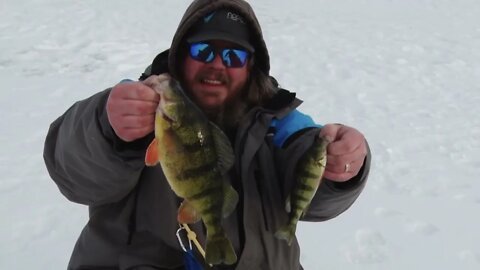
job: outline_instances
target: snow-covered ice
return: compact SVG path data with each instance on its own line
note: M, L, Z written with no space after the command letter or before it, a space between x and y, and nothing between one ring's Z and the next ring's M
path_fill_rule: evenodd
M305 0L293 2L286 0L250 0L262 25L271 56L272 73L284 87L296 92L305 101L301 108L321 123L338 122L356 127L366 135L374 157L369 183L357 202L344 214L328 222L300 224L298 230L302 251L302 262L306 270L327 269L480 269L480 0ZM65 269L75 241L87 219L87 207L66 201L47 174L42 157L43 141L49 124L74 102L112 85L124 78L136 78L158 52L169 46L172 36L189 1L122 0L84 1L48 0L0 0L0 147L0 269Z

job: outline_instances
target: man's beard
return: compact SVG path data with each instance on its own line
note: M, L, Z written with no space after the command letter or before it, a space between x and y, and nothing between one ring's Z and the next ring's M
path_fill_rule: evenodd
M208 119L217 125L224 130L231 130L236 128L241 119L246 113L248 109L248 105L245 98L243 94L241 94L232 98L224 103L221 107L211 110L205 111Z
M224 130L230 130L235 129L243 116L244 116L248 109L248 105L246 97L248 81L241 87L240 91L232 91L239 94L234 96L228 97L222 105L216 108L203 108L202 110L206 115L208 119ZM221 72L217 72L209 70L200 73L196 76L195 81L200 81L205 78L208 78L216 80L228 85L230 82L228 77Z

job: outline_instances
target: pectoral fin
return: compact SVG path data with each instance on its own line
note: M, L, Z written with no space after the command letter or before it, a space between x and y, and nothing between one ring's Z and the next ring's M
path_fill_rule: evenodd
M224 218L227 217L234 211L239 199L238 193L236 191L231 185L226 183L225 185L224 183L224 201L222 210L222 214Z
M285 209L287 213L290 213L292 209L291 208L291 195L289 195L286 200L285 203Z
M156 166L159 161L159 156L157 140L158 139L154 138L148 147L146 153L145 160L145 164L148 166Z
M212 130L213 139L216 151L219 159L217 160L218 168L222 174L226 174L234 164L235 157L234 154L233 149L228 138L220 128L214 124L210 122L211 132Z
M191 224L200 221L201 217L200 213L186 200L184 200L181 204L178 210L178 212L177 219L179 223L184 223Z

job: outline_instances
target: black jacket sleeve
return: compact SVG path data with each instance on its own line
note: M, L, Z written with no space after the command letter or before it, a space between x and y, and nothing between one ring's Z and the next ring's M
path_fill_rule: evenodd
M307 211L301 220L308 221L324 221L336 217L348 209L356 200L362 191L366 183L369 174L371 154L369 149L363 166L358 175L346 182L340 183L334 182L327 179L323 179ZM315 128L304 131L295 137L294 141L290 142L283 155L290 161L297 161L300 157L307 149L313 143L314 139L318 134L320 129ZM287 179L286 183L290 183L285 187L287 191L292 190L294 181L293 177L294 166L290 166L297 162L284 162L288 165L283 173Z
M110 88L91 97L76 103L57 119L51 125L47 135L44 147L44 160L49 173L62 193L71 201L92 206L118 201L131 191L136 184L144 167L144 156L148 141L147 137L134 142L126 143L116 136L108 121L105 106L110 90Z

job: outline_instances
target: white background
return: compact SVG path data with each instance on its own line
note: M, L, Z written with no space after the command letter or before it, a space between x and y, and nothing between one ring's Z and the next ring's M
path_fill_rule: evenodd
M302 250L302 263L306 269L384 269L393 270L416 269L480 269L480 0L256 0L251 2L261 23L271 56L272 73L284 88L294 91L305 101L300 110L313 116L318 123L338 122L353 126L364 133L370 144L373 155L372 171L367 187L356 203L344 214L328 222L301 224L298 229ZM76 101L85 98L126 78L136 79L157 53L169 46L174 32L189 1L122 0L84 1L44 0L0 0L0 269L65 269L74 243L87 219L87 207L66 201L49 177L42 160L43 141L50 123Z

